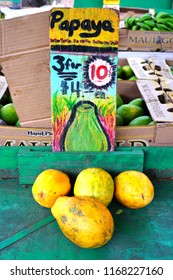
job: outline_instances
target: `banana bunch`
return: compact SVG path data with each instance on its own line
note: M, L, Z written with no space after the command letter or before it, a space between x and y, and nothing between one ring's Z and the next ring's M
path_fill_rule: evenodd
M129 16L125 18L124 22L127 29L136 30L154 31L163 32L173 32L173 14L171 14L164 12L159 12L154 16L149 13L146 13L140 17L138 16Z

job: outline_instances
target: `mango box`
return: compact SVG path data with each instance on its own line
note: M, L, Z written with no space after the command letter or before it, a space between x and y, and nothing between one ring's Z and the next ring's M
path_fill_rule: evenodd
M153 51L154 52L158 51L167 52L172 52L173 50L172 45L173 47L173 32L163 32L147 31L143 31L137 30L135 31L124 28L120 28L119 31L120 40L119 41L119 51L142 51L149 52Z
M148 126L144 126L132 127L124 126L116 127L116 133L115 148L118 146L127 146L131 147L138 146L173 146L173 141L172 137L173 133L173 123L162 122L164 123L157 123L156 125ZM52 146L52 130L47 128L24 128L1 126L0 141L0 146ZM135 98L141 97L141 93L135 81L122 81L117 83L117 93L121 95L125 103L127 103Z
M162 81L166 80L173 79L173 75L169 66L166 61L165 58L161 58L158 56L152 56L152 55L147 58L149 59L145 59L141 57L131 57L127 58L128 63L132 69L137 78L141 80L145 80Z
M117 133L116 142L116 146L173 146L173 141L172 137L173 133L173 122L168 122L164 121L166 122L159 122L155 124L157 125L148 126L133 126L135 127L129 126L131 127L125 126L120 126L116 128ZM137 81L122 81L117 83L117 92L122 98L125 103L127 103L132 100L139 97L142 97L141 92L138 86L137 85ZM141 81L146 83L147 85L149 81Z

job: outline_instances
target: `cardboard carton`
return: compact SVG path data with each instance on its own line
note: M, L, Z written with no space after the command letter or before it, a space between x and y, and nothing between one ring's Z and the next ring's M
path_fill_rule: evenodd
M50 73L49 66L49 11L46 11L38 13L19 17L11 19L1 20L0 23L0 62L8 84L12 98L14 104L21 124L24 127L30 126L37 127L50 127L51 123L50 118L51 118L50 85L49 77Z
M172 137L173 133L173 123L162 122L155 125L149 126L140 126L132 127L124 126L116 127L116 133L115 148L118 146L127 146L131 147L136 146L173 146L173 141ZM47 128L20 128L7 126L3 127L1 125L0 142L0 146L45 146L52 145L52 130ZM141 94L136 82L134 81L126 81L122 82L117 82L117 91L123 99L125 103L127 103L135 98L141 97Z
M8 126L0 126L0 146L48 146L52 145L52 133L51 129L41 128L43 129L33 128L24 128Z
M149 52L153 51L154 52L158 51L167 52L172 52L173 38L173 32L163 32L147 31L143 31L137 30L135 31L124 28L120 28L119 32L120 36L119 45L119 50L122 51L141 51Z
M173 122L166 122L166 119L165 122L159 122L154 125L128 127L129 126L122 126L115 128L117 129L116 146L173 146L173 141L172 137L173 133ZM140 87L137 85L138 81L126 81L122 82L118 82L117 87L117 91L121 96L125 104L126 103L127 103L135 98L142 97L140 90ZM148 81L140 81L148 85Z

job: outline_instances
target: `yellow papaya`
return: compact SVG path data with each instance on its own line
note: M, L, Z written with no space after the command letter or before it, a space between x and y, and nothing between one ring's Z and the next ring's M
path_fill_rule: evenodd
M60 196L56 201L51 209L51 211L57 222L63 234L76 245L83 248L95 248L100 247L106 244L112 237L114 230L114 223L113 218L108 208L97 199L92 197L84 196Z

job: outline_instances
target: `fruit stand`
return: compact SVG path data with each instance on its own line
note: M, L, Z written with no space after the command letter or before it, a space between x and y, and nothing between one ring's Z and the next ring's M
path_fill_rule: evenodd
M4 71L7 75L12 98L7 88L7 99L1 108L8 105L5 109L1 109L1 114L0 157L0 187L1 191L0 200L1 207L0 232L0 260L171 260L173 256L173 249L172 242L173 238L172 225L173 199L172 187L173 171L173 143L172 139L173 123L169 118L172 113L172 106L166 111L170 113L167 118L161 120L155 119L153 112L147 109L144 103L149 104L150 100L144 98L143 93L148 85L152 85L159 81L159 86L156 87L162 96L158 113L163 113L160 108L172 102L172 79L164 80L164 74L170 76L173 65L172 56L172 45L167 43L168 39L163 38L163 43L147 45L143 43L144 37L140 35L140 42L133 39L134 32L139 32L145 35L149 31L152 38L156 34L151 30L142 30L141 22L132 30L130 25L120 28L119 70L122 71L118 77L116 98L118 113L124 117L123 121L116 119L116 139L112 141L113 147L111 152L96 151L78 152L63 149L53 153L52 146L52 139L49 86L50 71L49 67L48 24L48 11L42 13L4 22L0 27L3 37L9 27L12 36L4 36L3 50L0 56ZM105 245L98 248L87 249L81 248L65 237L60 229L54 216L48 208L40 207L33 198L32 187L37 177L45 169L57 169L69 175L73 187L77 176L81 171L89 167L96 167L101 168L108 172L113 178L123 171L134 170L145 173L153 184L155 193L152 203L140 209L130 209L119 203L114 196L112 201L108 207L113 218L115 229L111 240ZM21 26L22 33L25 37L27 26L30 36L22 43L14 33L16 26ZM161 76L154 63L159 58L159 62L169 62ZM72 61L74 55L65 55L67 62L63 67L69 67L78 65L78 60ZM61 85L64 85L62 95L69 88L63 81L65 73L59 73L56 65L52 64L57 73L62 79ZM75 1L74 7L90 7L89 1ZM52 36L53 56L59 48L56 39ZM152 93L156 91L150 86L146 93L151 97L151 101L157 101ZM95 1L92 7L102 7L103 1ZM132 120L132 115L129 108L138 109L137 113ZM9 111L13 111L13 118L12 124L8 119ZM160 36L169 36L171 42L173 33L160 34L158 30ZM125 8L133 1L122 1ZM79 80L76 87L72 86L74 92L78 93ZM171 8L165 0L164 10ZM139 62L130 66L131 58ZM13 61L16 71L10 67L11 60ZM140 62L146 71L141 73ZM64 40L64 49L68 51L68 46ZM128 119L126 111L122 112L122 107L128 109ZM52 103L56 104L57 96L55 96ZM130 48L127 42L132 37ZM78 134L74 141L80 141ZM134 119L141 116L140 122ZM95 42L102 48L100 41ZM70 112L72 103L68 103ZM14 75L14 79L10 79L10 75ZM141 8L149 9L148 5ZM102 71L98 72L102 78ZM107 108L102 105L103 111ZM35 39L33 45L32 35ZM68 74L67 81L71 78ZM27 106L32 111L26 110ZM111 89L115 90L111 83ZM153 62L149 64L150 58ZM95 98L101 93L97 93ZM170 16L172 22L173 16ZM107 28L105 24L105 32Z
M25 260L36 259L58 260L87 259L114 260L119 259L130 260L139 259L153 259L157 260L162 259L172 259L173 254L172 239L172 222L173 200L172 188L173 166L172 158L173 152L173 147L155 147L117 148L117 152L110 153L108 158L104 153L91 153L87 154L69 153L52 153L50 148L8 147L0 147L0 172L1 178L0 182L1 192L0 200L1 204L1 229L0 255L0 259L21 259ZM49 209L39 206L33 199L31 192L31 187L37 174L45 168L57 168L68 173L73 181L79 171L86 167L95 166L101 167L110 172L112 176L124 170L133 169L145 172L151 179L155 188L155 198L153 202L146 207L137 210L125 208L114 199L109 207L115 223L115 231L112 238L109 243L102 247L94 249L83 249L75 245L63 235L58 226Z

